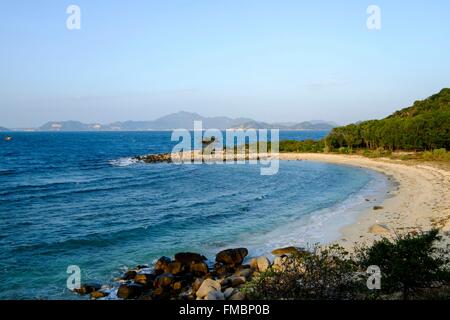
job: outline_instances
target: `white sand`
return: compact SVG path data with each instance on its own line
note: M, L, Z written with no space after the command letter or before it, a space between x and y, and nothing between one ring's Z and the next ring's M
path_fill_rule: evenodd
M284 153L280 155L280 160L308 160L350 165L372 169L391 176L399 183L399 189L391 193L394 197L389 197L381 204L383 208L379 210L370 209L363 212L356 223L341 229L342 237L339 242L344 246L350 248L356 244L369 243L384 236L388 237L414 230L428 230L435 226L441 228L446 236L450 231L450 172L437 168L430 164L409 164L403 161L382 158L374 159L353 155Z

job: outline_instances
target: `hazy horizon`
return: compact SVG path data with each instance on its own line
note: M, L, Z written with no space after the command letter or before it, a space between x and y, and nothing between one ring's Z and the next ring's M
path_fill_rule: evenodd
M112 124L116 122L139 121L153 121L157 120L166 116L170 116L175 114L186 113L196 114L202 117L209 118L219 118L223 117L233 119L244 118L248 118L249 120L253 120L257 122L266 122L272 124L297 124L303 122L323 122L331 124L336 124L341 125L341 123L337 123L333 120L321 119L307 119L296 121L278 121L274 122L268 121L263 121L246 117L231 117L224 115L220 115L206 116L199 114L195 112L191 112L184 110L180 110L173 113L162 115L161 117L149 119L123 119L112 122L103 122L87 121L83 121L76 119L50 119L33 127L32 126L26 127L7 127L10 129L35 129L45 124L52 123L73 121L78 122L85 124L96 124L107 125ZM2 126L0 123L0 127L5 127L7 126Z
M450 3L446 1L377 1L373 3L381 9L381 30L369 30L367 24L369 3L355 0L339 3L321 0L313 3L290 0L280 1L139 1L30 1L21 0L0 4L0 40L3 49L0 53L0 126L11 128L37 127L49 121L75 120L85 123L108 123L131 120L151 120L180 111L194 112L206 117L225 116L233 118L244 117L266 122L300 122L315 119L346 124L362 120L381 118L450 86L450 42L446 40L450 30ZM73 3L81 8L81 30L70 30L66 27L67 7Z
M125 119L107 123L91 121L82 121L75 119L51 119L45 122L33 127L6 127L9 129L36 129L46 124L53 123L59 123L72 121L76 122L80 122L84 124L94 124L109 125L118 122L122 122L120 123L131 121L154 121L164 117L182 113L187 113L196 114L201 117L208 118L221 118L223 117L231 119L247 118L246 117L230 117L222 115L217 115L209 117L205 117L201 114L194 112L189 112L184 110L180 110L180 111L164 115L160 117L152 119ZM299 121L281 121L273 122L267 121L269 124L281 124L285 125L296 124L303 122L310 122L317 123L322 122L330 124L341 125L341 123L336 123L335 121L323 119L307 119ZM258 122L266 122L264 121L260 121L257 119L248 118L248 119ZM0 127L5 127L7 126L2 126L0 123Z

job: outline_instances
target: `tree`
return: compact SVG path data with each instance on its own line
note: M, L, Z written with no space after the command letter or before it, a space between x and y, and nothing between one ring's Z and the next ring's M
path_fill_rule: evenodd
M410 234L399 236L392 241L386 238L376 242L371 247L358 249L358 256L363 269L375 264L381 269L382 277L382 291L386 293L391 293L402 290L404 299L409 299L411 295L416 290L422 288L430 287L433 282L449 283L450 279L449 264L448 256L444 250L435 247L435 243L441 240L437 228L428 232L421 233L416 235Z

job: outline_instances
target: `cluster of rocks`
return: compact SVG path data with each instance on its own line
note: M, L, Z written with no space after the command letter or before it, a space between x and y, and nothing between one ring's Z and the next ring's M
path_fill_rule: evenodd
M147 163L160 163L164 162L168 163L172 162L171 155L170 153L164 153L160 154L151 154L142 156L138 156L134 158L135 160L140 161Z
M225 162L228 161L245 161L254 160L259 161L263 159L268 159L268 154L257 153L251 154L246 153L242 154L227 154L224 150L222 153L214 154L203 154L200 152L194 152L178 153L173 153L151 154L147 155L137 156L132 159L142 162L151 164L158 163L177 163L192 162L196 161L206 163L221 161Z
M273 264L267 257L263 256L251 259L248 264L244 264L244 260L248 254L248 250L244 248L237 248L224 250L218 253L213 264L208 264L207 258L200 254L188 252L177 253L173 259L164 256L158 259L152 268L146 265L141 265L126 271L118 281L118 290L112 290L97 284L85 284L75 291L80 294L89 294L91 298L96 299L114 295L121 299L164 300L245 300L246 298L243 288L248 281L270 268L283 268L287 262L289 255L302 249L294 247L289 247L275 250L271 252L276 255Z

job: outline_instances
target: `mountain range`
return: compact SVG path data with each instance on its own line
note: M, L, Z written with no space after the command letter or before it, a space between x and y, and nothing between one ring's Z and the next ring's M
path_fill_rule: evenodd
M330 130L337 126L335 123L323 121L315 121L317 122L310 121L306 121L298 123L276 123L270 124L270 123L254 121L246 122L231 128L238 129L269 129L292 130L313 130L322 131L320 130L326 131Z
M210 117L205 117L195 113L182 111L164 116L155 120L145 121L134 121L116 122L108 124L104 124L94 123L88 124L77 121L51 121L35 129L37 131L160 131L177 129L182 128L189 129L193 129L194 121L202 121L202 125L204 129L218 129L222 130L229 129L270 129L293 130L330 130L338 125L336 123L317 120L295 123L269 123L261 122L248 118Z

